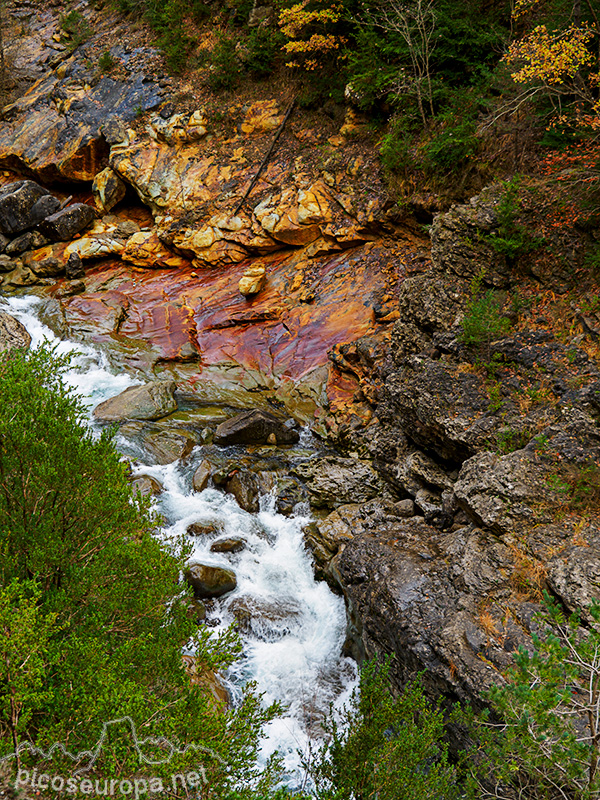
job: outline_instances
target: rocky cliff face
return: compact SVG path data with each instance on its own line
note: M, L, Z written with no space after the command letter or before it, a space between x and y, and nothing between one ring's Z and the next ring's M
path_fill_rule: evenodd
M221 109L164 76L157 51L134 43L111 47L117 67L106 76L93 64L115 25L108 15L95 18L96 35L72 53L60 39L57 12L32 10L21 51L45 60L46 69L31 78L27 92L5 109L0 138L0 165L4 167L0 204L2 292L37 292L44 300L42 318L59 334L106 345L114 362L139 371L144 380L174 380L182 394L230 408L282 407L339 448L340 453L296 465L292 479L304 483L320 520L306 530L319 573L346 597L350 621L348 647L358 657L393 652L398 685L416 670L425 670L431 692L480 701L484 690L500 678L518 644L529 644L543 588L553 592L567 608L586 607L599 591L600 379L596 339L600 329L597 304L578 305L564 289L566 265L508 260L493 241L500 233L501 186L490 187L469 203L437 216L430 230L431 246L415 223L400 220L388 201L373 148L352 132L351 113L344 126L298 113L285 120L291 96L236 99ZM472 300L490 288L503 292L489 301L506 322L470 345L463 338L464 317L478 313ZM258 169L280 128L278 143L260 173Z
M392 329L389 361L380 360L372 419L363 431L344 429L341 441L371 463L384 482L383 492L373 492L368 503L343 505L346 495L338 488L336 510L306 533L324 577L346 595L351 621L349 646L359 655L394 654L398 684L422 669L432 693L478 701L492 682L500 680L518 645L530 646L543 589L550 592L568 609L587 608L598 595L597 581L600 492L600 386L596 340L591 319L587 335L573 333L582 310L543 287L540 295L551 301L546 318L505 303L510 335L497 335L468 346L462 336L464 316L479 313L472 299L473 276L481 275L517 296L527 285L527 276L516 272L483 239L494 227L495 188L437 218L431 230L433 268L403 282L399 295L400 318ZM323 491L309 482L319 504ZM555 286L550 270L546 286Z

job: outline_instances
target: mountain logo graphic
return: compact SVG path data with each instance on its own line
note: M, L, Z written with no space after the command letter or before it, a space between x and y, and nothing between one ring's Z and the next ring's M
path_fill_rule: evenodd
M57 751L77 764L86 759L87 763L74 771L74 775L87 772L93 768L101 753L110 727L127 723L135 751L141 763L153 766L159 766L169 763L175 755L185 755L190 751L206 754L224 764L226 763L221 756L209 747L192 743L180 748L164 737L150 737L142 738L138 737L136 725L130 715L104 723L99 737L92 750L85 750L72 753L61 743L55 743L46 751L28 742L23 742L19 744L15 751L0 758L0 764L16 759L24 752L37 756L44 760L51 760ZM166 748L166 755L160 759L150 758L143 752L142 748L148 746Z

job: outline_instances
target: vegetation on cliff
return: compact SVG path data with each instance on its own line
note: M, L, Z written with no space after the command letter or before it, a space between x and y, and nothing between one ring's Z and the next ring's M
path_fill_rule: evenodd
M400 195L422 190L427 183L441 189L448 176L463 187L499 174L534 166L531 156L541 149L558 150L596 140L600 124L598 100L599 48L598 11L590 1L554 0L516 3L444 0L421 0L407 5L395 0L343 0L334 4L313 0L253 3L248 0L230 0L225 5L196 0L112 0L124 13L142 12L155 30L172 69L189 73L198 71L213 90L234 90L241 81L287 72L295 83L301 105L319 107L347 99L359 113L366 113L394 189Z

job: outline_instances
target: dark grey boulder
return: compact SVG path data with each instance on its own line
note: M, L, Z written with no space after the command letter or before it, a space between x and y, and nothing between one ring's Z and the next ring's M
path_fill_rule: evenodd
M101 132L108 144L117 144L127 139L127 130L123 121L116 117L112 117L104 122L101 127Z
M257 476L253 473L247 470L239 470L228 480L225 486L226 491L234 496L238 504L242 509L251 513L255 513L259 511L259 482Z
M64 271L64 266L56 257L49 257L38 262L32 260L28 265L31 270L39 277L55 277L61 275Z
M85 273L82 263L82 260L78 253L73 252L69 255L65 269L66 277L70 280L72 280L84 277Z
M78 233L89 225L94 220L96 215L93 207L83 203L75 203L62 210L47 217L39 224L39 230L45 235L53 241L69 241Z
M185 573L185 579L192 588L197 599L204 599L220 597L234 590L237 585L237 581L235 573L231 570L224 568L195 562L190 564Z
M47 217L59 211L61 204L59 199L50 194L45 194L33 206L30 213L30 227L38 224Z
M226 553L235 553L240 552L246 548L246 540L240 537L232 537L230 538L221 538L212 543L210 548L211 552Z
M261 410L249 410L241 413L222 423L216 428L214 442L221 445L238 444L293 444L299 440L299 434L296 428L296 423L292 420L283 422L273 415Z
M34 181L24 180L9 184L0 191L0 233L10 237L31 227L39 221L31 212L41 197L48 195L48 191Z

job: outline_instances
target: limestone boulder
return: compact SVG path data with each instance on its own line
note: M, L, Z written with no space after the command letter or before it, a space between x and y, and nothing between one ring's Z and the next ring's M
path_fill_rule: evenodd
M369 461L331 456L327 456L294 466L293 470L294 474L306 481L311 503L315 508L329 508L334 509L346 503L364 502L373 498L382 492L383 488L382 480Z
M15 349L28 349L31 343L31 337L22 323L14 317L5 312L0 311L0 351L5 353Z
M155 420L166 416L177 409L177 402L174 396L176 385L172 380L150 382L141 386L130 387L119 394L99 404L94 410L93 414L96 419L103 422L121 421L130 419L143 420Z
M255 266L247 268L239 282L238 287L241 294L245 296L252 296L257 294L264 288L266 281L266 270L264 266Z
M388 377L386 384L387 394L396 417L401 426L418 446L428 451L433 451L444 460L462 461L484 447L487 440L501 424L501 420L489 413L489 397L482 377L457 365L414 355L405 359L399 370Z
M495 185L485 189L467 203L453 206L448 212L436 216L430 230L432 247L431 254L436 269L440 272L446 272L470 279L476 276L483 270L485 274L485 281L499 287L507 286L510 279L510 269L505 257L492 246L491 239L498 233L499 223L497 208L503 193L503 186Z
M264 100L255 102L249 107L241 124L241 132L246 136L274 132L281 124L283 117L279 110L279 106L277 100Z
M93 236L85 236L69 244L65 249L64 254L67 259L76 254L80 260L87 260L107 257L121 254L125 248L125 244L122 239L114 237L109 233L106 233Z
M231 570L225 568L203 564L199 562L190 563L184 574L187 582L192 588L194 592L194 596L198 599L218 598L234 590L237 585L237 581L235 573Z
M298 442L299 434L293 421L284 421L265 411L255 409L243 412L222 423L217 427L214 440L216 444L224 445L239 444L267 444L270 436L274 436L278 444L292 444Z

